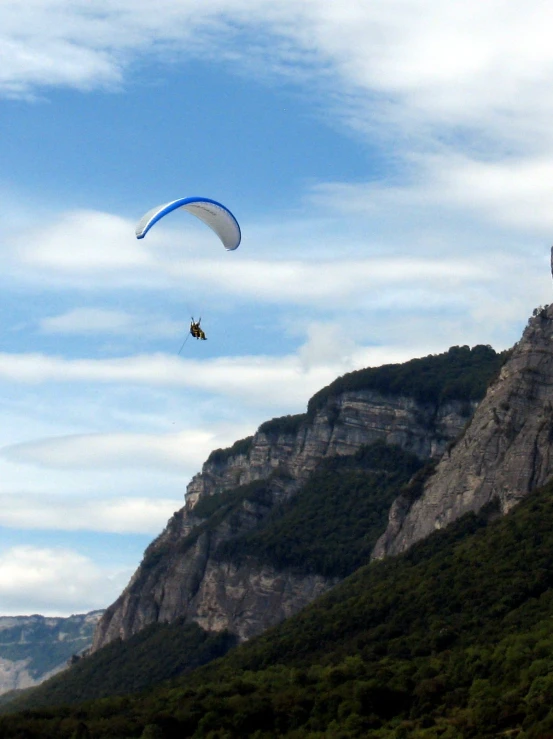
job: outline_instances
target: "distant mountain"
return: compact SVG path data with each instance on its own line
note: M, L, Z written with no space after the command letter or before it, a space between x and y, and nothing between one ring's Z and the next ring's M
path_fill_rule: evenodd
M82 615L74 615L66 618L46 617L40 615L22 616L0 616L0 694L37 685L56 673L66 668L68 661L74 655L78 655L91 646L94 631L103 613L102 609Z

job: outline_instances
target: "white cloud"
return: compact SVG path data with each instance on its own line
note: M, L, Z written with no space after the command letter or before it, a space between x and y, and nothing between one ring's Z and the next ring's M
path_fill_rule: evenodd
M357 299L377 289L394 289L401 285L427 287L446 292L463 282L488 279L489 274L484 265L455 258L427 259L408 256L403 258L341 259L315 261L267 261L243 260L239 263L223 265L213 261L198 262L190 267L190 274L206 283L211 283L219 290L225 286L229 293L254 298L260 301L286 302L300 304L328 305L329 301L341 303Z
M251 434L268 415L255 409L248 413L232 402L214 417L207 400L204 405L196 396L184 400L182 395L145 388L129 395L112 390L93 392L90 398L82 397L78 391L72 394L58 385L51 389L43 386L39 393L45 406L37 409L31 401L10 410L0 389L0 413L2 420L0 439L0 495L14 496L12 502L34 494L38 501L58 501L63 497L76 502L99 498L169 500L178 508L182 506L187 482L198 472L213 449L230 446L238 439ZM148 518L148 526L157 525L158 519ZM103 431L92 433L86 431L96 427ZM10 512L4 503L4 518ZM111 522L117 531L121 522ZM6 392L10 395L14 390L8 385ZM123 529L130 524L125 518ZM43 415L49 422L41 421ZM32 507L28 515L34 515Z
M148 534L155 536L164 528L169 518L184 505L184 499L135 497L123 496L110 498L89 496L85 497L52 494L47 496L31 493L1 493L0 525L7 528L64 531L91 531L124 534Z
M39 48L38 43L29 43L29 39L23 40L4 36L0 48L0 87L7 96L17 97L30 94L30 90L34 85L67 86L85 89L95 86L111 85L121 81L123 75L111 56L100 50L87 49L60 39L45 38L43 46Z
M69 289L85 285L103 290L127 286L171 289L181 296L184 284L189 295L231 296L246 301L326 306L331 301L348 301L376 288L417 284L447 291L451 285L488 278L489 272L485 254L467 259L463 253L417 256L412 250L400 259L396 254L387 255L380 252L398 249L379 243L378 230L385 210L398 207L398 199L402 197L404 206L413 208L421 205L421 197L431 200L429 194L418 189L388 190L334 183L316 187L311 198L323 204L334 216L334 229L344 228L343 211L349 213L347 259L343 249L336 246L334 233L328 236L329 222L318 222L316 213L306 213L303 228L307 243L298 242L297 229L293 228L287 238L280 235L279 249L261 258L252 258L250 249L228 255L222 249L213 257L212 235L186 227L178 235L160 225L150 247L135 239L130 222L107 213L69 212L38 229L5 240L3 249L7 259L3 275L9 281L15 274L19 279ZM145 319L118 311L76 308L65 315L43 319L43 328L52 332L76 332L81 325L83 332L108 330L119 331L145 323ZM443 182L436 182L433 202L424 203L430 219L433 205L444 201ZM366 210L373 210L368 238ZM145 328L154 328L156 316L150 316ZM303 256L290 259L288 254L300 251ZM279 234L281 226L274 224L272 230Z
M55 220L44 222L19 235L13 249L6 248L6 252L24 268L39 270L43 275L49 272L59 275L100 275L119 274L123 269L129 281L144 272L150 272L156 265L145 244L134 237L134 230L131 224L121 217L105 213L81 210L64 213Z
M25 354L13 355L0 353L0 380L22 383L69 382L127 383L194 388L226 396L237 396L247 403L280 405L287 399L292 403L309 396L310 391L321 386L332 379L337 368L322 366L304 370L296 356L274 357L255 356L247 357L229 357L203 361L185 360L172 355L158 354L102 360L72 360L38 354Z
M109 310L98 308L76 308L59 315L46 317L40 320L40 327L43 332L49 334L75 335L100 334L151 337L173 337L182 335L188 329L188 325L183 322L179 323L167 320L163 315L141 315L128 313L123 311Z
M170 59L184 55L231 60L252 70L271 70L287 76L307 76L312 69L351 102L361 104L358 96L373 92L370 104L361 107L374 120L383 114L394 117L397 125L412 126L423 121L498 127L503 133L539 127L551 110L548 90L553 58L548 32L553 12L547 4L534 1L522 5L514 0L468 0L461 6L430 0L382 0L368 4L351 0L330 4L324 0L312 0L300 4L287 0L246 2L242 0L206 0L200 8L189 0L159 0L154 11L146 0L96 0L93 6L82 0L36 0L22 5L15 0L5 0L0 7L1 48L5 49L0 83L7 94L26 93L38 86L61 85L83 88L118 84L136 59L144 55Z
M233 442L223 435L218 435L213 431L190 430L172 434L127 434L119 433L87 434L48 438L14 445L0 449L0 456L12 462L37 465L44 468L65 469L96 470L134 468L156 468L164 470L187 470L201 459L205 459L213 448Z
M353 356L357 348L349 326L345 322L341 324L337 322L318 323L311 324L307 327L308 339L300 349L298 356L301 364L305 368L328 365L349 364L354 365Z
M365 218L371 226L381 223L385 218L399 220L398 227L404 229L409 224L416 239L418 215L419 231L421 221L438 233L447 223L451 239L461 234L464 248L471 252L479 252L463 233L463 219L469 223L474 234L478 235L478 227L487 224L496 230L494 235L497 240L498 229L509 229L511 234L516 233L548 235L551 231L553 219L549 205L553 162L553 157L544 155L536 158L509 158L503 161L478 161L457 153L416 157L417 175L414 182L388 186L372 183L320 183L313 188L309 196L310 200L331 212L353 219ZM417 242L417 253L421 258L425 243ZM460 259L464 259L464 251L455 255Z
M553 176L553 157L549 151L547 156L520 158L508 158L500 162L473 161L465 157L451 157L447 160L430 158L426 165L430 172L428 187L436 203L453 204L456 208L483 214L490 220L500 225L534 231L548 237L553 226L553 215L551 207L551 183Z
M345 355L337 350L331 362L319 364L305 362L306 353L281 357L268 356L228 357L204 361L184 360L164 354L101 360L74 360L51 357L38 354L0 355L0 380L12 383L117 383L167 387L178 387L204 391L228 399L238 399L245 407L283 410L304 405L312 394L333 380L338 375L359 367L351 353ZM400 347L386 346L377 351L380 361L399 352L407 359L415 350L416 343L407 342ZM369 348L363 351L363 356L370 357L373 350ZM434 344L426 339L425 348Z
M42 0L25 5L8 0L0 5L0 25L9 54L1 67L5 89L10 93L43 85L95 86L121 80L135 60L146 54L173 60L183 54L248 65L249 74L260 67L304 79L311 69L318 84L309 85L320 93L323 84L336 100L336 115L347 118L351 125L385 138L393 134L395 156L413 177L410 188L380 188L376 198L402 196L413 207L418 200L441 208L447 201L462 212L473 208L498 222L550 229L549 186L553 164L549 83L553 69L553 54L547 32L553 18L553 10L537 0L523 6L513 0L471 0L458 7L431 0L396 0L363 4L350 0L331 5L319 0L304 3L232 0L210 0L197 13L197 5L186 1L162 0L153 15L146 0L88 3L65 0ZM26 263L58 275L113 275L122 268L121 279L163 284L172 271L129 237L130 225L112 215L84 213L66 215L63 221L29 237L19 254ZM259 64L259 55L269 55L265 64ZM211 268L204 262L198 272Z
M51 616L85 612L90 610L107 607L121 591L128 581L131 572L101 569L88 558L71 549L24 546L17 546L0 553L0 601L2 605L2 615L29 615L35 613Z

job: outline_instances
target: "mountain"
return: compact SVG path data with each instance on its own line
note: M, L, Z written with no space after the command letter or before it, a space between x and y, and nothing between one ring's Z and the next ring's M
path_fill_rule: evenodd
M245 641L298 611L369 559L376 540L385 530L387 512L394 498L424 461L437 460L461 433L505 358L490 347L455 347L440 355L349 373L312 397L305 414L280 418L262 424L254 436L237 442L230 448L213 452L188 487L185 506L172 517L163 533L147 548L143 561L119 599L106 610L94 635L93 652L118 638L127 639L153 623L192 621L208 632L228 631ZM348 460L342 469L332 468L335 460ZM345 489L337 493L345 474L349 476ZM364 556L350 556L358 547ZM343 525L337 530L338 516Z
M38 615L24 616L0 616L0 696L10 691L38 685L52 675L65 669L68 665L68 661L91 646L93 634L103 612L99 610L82 615L74 615L66 618L46 617Z
M94 654L12 704L9 709L72 702L136 690L185 672L226 651L237 639L245 640L282 620L316 597L315 582L322 594L370 560L374 545L385 529L389 508L400 491L416 497L438 459L467 425L491 378L497 375L508 354L499 355L489 347L454 347L444 354L347 374L313 396L304 415L274 419L262 425L257 434L226 449L214 451L189 487L186 506L173 517L163 534L152 544L122 597L109 610L96 631L97 647ZM250 578L250 590L244 594L243 583Z
M375 547L374 558L399 553L437 529L446 526L468 511L475 511L495 499L502 513L506 513L532 490L550 480L553 474L553 305L536 311L498 376L488 389L487 393L461 438L442 457L435 471L416 496L399 495L391 508L388 527Z
M13 708L70 703L92 697L87 687L113 694L117 675L132 673L137 689L180 673L177 680L142 693L139 698L108 698L84 708L51 709L0 719L0 736L67 739L74 736L115 737L279 737L320 739L331 736L427 739L514 736L526 739L553 736L553 673L551 623L553 616L553 478L552 474L553 306L535 311L519 343L502 357L488 347L455 347L445 354L346 375L312 398L306 414L268 421L250 438L213 453L190 486L186 504L147 551L127 589L101 620L96 636L108 643L65 673L32 690L27 703L15 702ZM292 593L283 586L274 599L274 579L261 577L268 572L300 585L320 577L322 595L274 626L260 624L259 636L239 631L255 617L254 603L294 604ZM226 650L235 636L245 642L200 669L193 667ZM249 576L252 587L241 607L235 591ZM194 657L189 666L175 665L182 650ZM163 662L173 662L172 674L163 673ZM170 620L170 606L185 612ZM116 623L124 640L109 632ZM202 630L200 618L214 627ZM457 429L448 438L443 428Z

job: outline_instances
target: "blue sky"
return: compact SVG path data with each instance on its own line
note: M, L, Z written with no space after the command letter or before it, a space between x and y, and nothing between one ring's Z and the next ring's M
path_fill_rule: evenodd
M183 0L133 0L36 0L23 4L7 0L0 5L0 247L3 264L0 281L0 614L68 614L108 606L124 587L150 541L183 504L186 486L213 448L231 445L270 417L303 411L311 394L346 371L443 351L452 345L484 343L501 350L515 343L534 307L550 302L549 248L553 226L552 49L548 35L553 12L542 4L489 0L445 6L435 0L374 1L209 0L200 5ZM140 242L134 238L134 223L152 206L194 194L224 202L239 219L244 239L238 251L226 253L209 229L188 214L172 213ZM201 315L208 342L189 341L178 355L190 315Z

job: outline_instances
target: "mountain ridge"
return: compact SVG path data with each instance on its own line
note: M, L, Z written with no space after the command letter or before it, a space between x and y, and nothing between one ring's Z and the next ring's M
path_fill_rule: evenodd
M28 616L0 616L0 696L11 691L31 687L39 684L54 674L66 669L68 660L74 655L78 655L91 646L94 629L104 610L97 610L84 614L76 614L69 617L47 617L36 614Z
M521 338L513 348L508 359L491 385L463 434L440 460L433 475L429 478L417 499L407 500L400 495L390 510L389 525L376 546L373 556L379 558L404 551L437 528L442 528L466 512L478 510L492 500L497 498L502 513L506 513L532 490L545 484L553 474L553 304L540 309L530 318Z
M255 530L275 508L294 498L323 460L351 455L373 442L386 442L425 461L438 458L462 431L485 391L489 378L497 373L506 356L497 354L491 347L453 347L447 352L398 365L370 368L343 376L314 396L305 413L264 422L253 437L239 441L227 450L215 450L188 486L184 508L177 512L157 539L147 548L143 561L120 597L107 609L94 635L93 652L116 638L126 639L152 622L171 622L184 616L208 631L228 630L244 641L301 609L336 583L336 578L326 578L316 573L302 574L250 560L238 566L228 560L222 564L213 554L221 545ZM219 523L207 530L205 520L196 514L206 500L221 502L223 493L265 483L265 498L244 495L240 507L234 507L226 518L218 511ZM412 396L400 394L407 383Z

